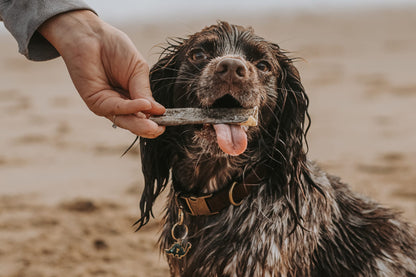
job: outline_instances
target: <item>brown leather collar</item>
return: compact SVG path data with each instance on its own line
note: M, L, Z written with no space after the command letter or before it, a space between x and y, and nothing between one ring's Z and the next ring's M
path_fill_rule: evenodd
M179 193L176 197L178 203L185 211L194 216L207 215L213 215L218 213L231 205L235 206L239 206L242 202L253 190L259 186L259 184L249 184L233 182L230 187L226 188L214 193L207 195L197 197L193 196L189 196L183 195Z

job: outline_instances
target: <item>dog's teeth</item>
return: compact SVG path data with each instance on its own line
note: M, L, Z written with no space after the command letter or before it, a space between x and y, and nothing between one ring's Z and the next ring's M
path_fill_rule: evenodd
M242 129L246 132L248 131L249 126L244 125L243 127L242 125Z

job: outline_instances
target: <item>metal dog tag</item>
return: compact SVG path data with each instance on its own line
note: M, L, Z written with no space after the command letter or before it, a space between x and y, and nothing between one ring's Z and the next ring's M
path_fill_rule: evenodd
M171 230L171 233L172 237L175 241L171 246L169 249L165 249L165 253L172 256L177 258L180 259L187 255L189 251L192 246L193 245L189 242L184 243L184 239L187 237L188 233L188 229L187 225L183 223L184 215L183 210L179 208L178 218L178 222L174 224Z
M171 255L179 259L180 259L187 255L191 247L192 246L190 242L188 242L184 245L181 241L178 241L173 244L172 245L169 249L165 249L165 252L169 255Z

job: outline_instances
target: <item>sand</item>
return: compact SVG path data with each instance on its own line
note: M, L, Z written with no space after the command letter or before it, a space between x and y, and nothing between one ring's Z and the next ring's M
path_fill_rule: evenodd
M0 40L0 277L105 276L168 276L167 264L156 246L161 217L159 212L147 226L135 234L132 225L139 215L138 202L143 184L137 147L125 157L120 158L121 153L135 139L133 135L121 129L114 130L108 120L97 117L88 110L75 91L61 59L39 63L26 61L17 51L17 45L8 34L3 34ZM235 16L220 18L239 24L253 26L257 33L292 52L291 56L303 58L296 63L311 101L310 110L312 125L309 134L310 157L331 173L339 176L355 190L388 206L402 210L405 218L412 223L416 222L416 100L416 37L413 30L416 25L416 8L408 9L335 13L322 15L318 14ZM181 36L192 33L207 25L215 23L217 17L213 15L196 21L161 22L156 24L129 24L118 27L127 32L150 63L154 63L161 49L152 47L164 41L169 36ZM160 211L164 201L162 197L157 204L156 211Z

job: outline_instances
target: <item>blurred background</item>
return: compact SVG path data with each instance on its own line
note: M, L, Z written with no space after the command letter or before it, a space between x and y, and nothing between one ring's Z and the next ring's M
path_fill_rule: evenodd
M309 158L315 160L329 173L340 176L355 190L388 206L401 210L408 221L416 224L416 70L416 5L414 1L357 1L304 0L290 1L160 1L119 1L89 0L90 4L104 20L127 33L151 65L156 61L167 37L184 37L220 20L253 27L257 34L291 52L291 56L303 58L296 63L311 101L310 108L312 123L308 138L310 148ZM167 266L156 245L162 217L163 197L158 201L154 220L136 234L132 225L139 215L138 206L142 184L141 166L137 147L124 157L119 157L136 137L120 128L114 130L108 120L97 117L87 109L74 88L61 58L46 62L29 62L17 52L17 44L1 24L0 32L0 277L89 276L168 276Z

